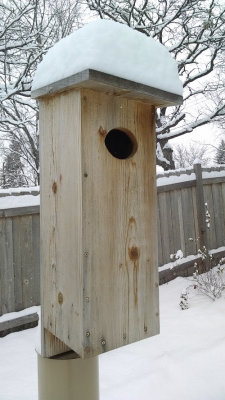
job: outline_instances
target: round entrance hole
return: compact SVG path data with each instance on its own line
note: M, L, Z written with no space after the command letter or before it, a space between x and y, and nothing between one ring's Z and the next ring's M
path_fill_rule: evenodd
M105 143L106 147L112 156L119 159L126 159L132 156L133 156L137 149L137 142L133 134L127 130L123 129L113 129L108 132L108 133L105 138Z

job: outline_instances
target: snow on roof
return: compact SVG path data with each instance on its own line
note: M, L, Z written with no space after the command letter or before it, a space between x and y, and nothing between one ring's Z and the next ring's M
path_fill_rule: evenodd
M151 38L123 24L108 20L97 20L88 24L56 43L47 53L38 67L33 82L32 91L36 90L87 69L92 69L159 89L182 96L182 84L179 79L176 62L172 57L167 49L163 45Z

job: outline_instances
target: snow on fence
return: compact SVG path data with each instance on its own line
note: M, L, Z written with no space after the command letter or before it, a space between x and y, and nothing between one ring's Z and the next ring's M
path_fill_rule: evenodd
M178 258L183 258L191 272L194 256L203 245L210 249L217 249L225 246L225 165L211 168L201 168L200 164L196 164L193 169L169 171L157 176L158 198L158 249L160 270L164 273L171 271L171 264L164 266ZM3 199L0 192L0 315L9 312L16 311L39 304L39 288L40 284L39 267L39 215L38 196L30 196L30 190L26 191L22 190L23 196L17 197L11 190L11 195ZM177 264L182 266L182 259L178 259ZM163 277L162 281L168 278ZM35 191L35 195L39 192Z

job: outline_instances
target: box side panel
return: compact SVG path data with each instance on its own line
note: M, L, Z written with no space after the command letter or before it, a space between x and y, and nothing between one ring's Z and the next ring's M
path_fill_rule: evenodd
M155 160L154 107L143 103L84 89L82 97L82 162L83 188L83 244L85 249L84 264L84 288L85 292L84 313L84 329L85 357L89 357L151 336L159 332L157 251L156 204ZM106 147L105 143L106 133L113 129L121 130L125 129L133 134L132 139L137 145L137 150L133 156L126 159L119 159L112 156Z
M40 107L40 134L41 176L41 206L40 210L41 220L41 290L42 320L43 338L42 355L51 356L62 352L71 348L82 357L82 320L83 298L82 267L82 241L81 166L80 119L80 92L72 91L41 101Z

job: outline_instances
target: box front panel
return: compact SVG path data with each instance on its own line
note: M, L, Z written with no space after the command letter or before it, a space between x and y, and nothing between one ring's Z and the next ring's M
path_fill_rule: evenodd
M159 332L157 249L156 206L155 159L154 107L137 101L124 99L113 95L85 89L82 93L82 134L83 224L83 262L84 284L84 324L83 329L84 357L89 357L151 336Z

